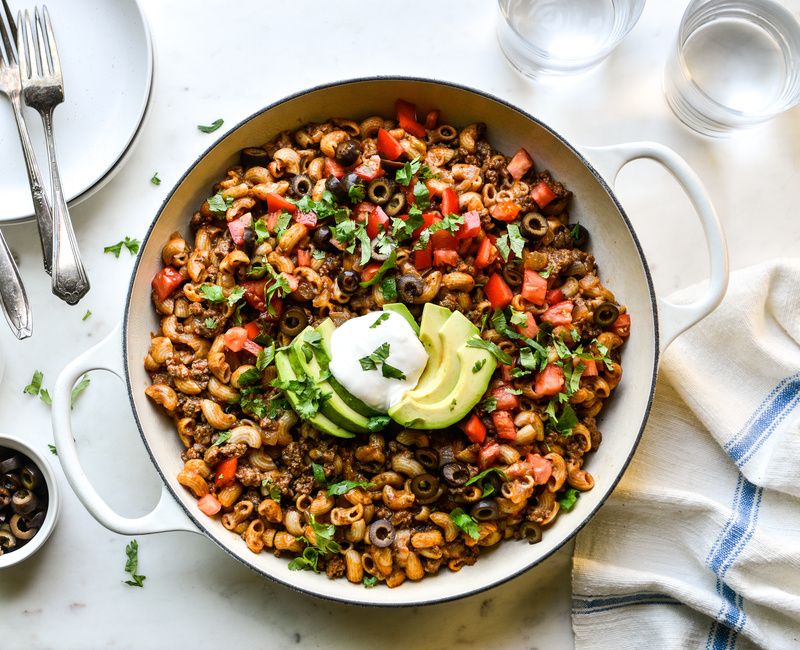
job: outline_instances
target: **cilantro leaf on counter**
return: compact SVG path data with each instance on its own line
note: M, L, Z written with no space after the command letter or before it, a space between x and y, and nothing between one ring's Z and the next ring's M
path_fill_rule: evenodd
M139 250L141 242L137 239L126 236L123 240L115 244L104 247L104 253L112 253L118 259L123 248L124 247L128 250L130 254L135 256Z
M138 542L134 539L127 545L125 550L127 558L124 571L131 575L132 580L124 581L124 584L142 588L146 576L139 575L136 573L138 569Z
M204 133L211 133L216 131L223 125L224 121L222 118L218 118L209 125L197 125L198 130Z
M83 317L82 316L82 321L86 321L88 318L92 316L92 314L91 310L87 310Z
M39 396L42 402L49 406L52 406L52 399L47 389L41 389Z
M43 373L37 369L33 374L32 380L23 390L24 393L35 396L39 395L42 386L43 378Z
M155 185L157 186L161 184L161 180L158 175L158 171L154 173L150 180L151 184Z
M47 445L49 450L52 454L57 456L58 455L56 446L52 444L49 444Z

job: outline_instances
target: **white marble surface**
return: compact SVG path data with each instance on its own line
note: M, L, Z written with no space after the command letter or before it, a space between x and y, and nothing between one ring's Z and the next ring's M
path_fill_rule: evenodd
M758 130L729 141L710 141L685 130L670 114L660 92L660 73L685 2L650 1L634 31L601 67L583 79L556 86L533 85L510 69L496 47L493 30L495 4L489 0L383 2L358 0L233 3L205 0L143 1L156 44L157 78L152 111L139 146L123 171L102 191L72 212L94 289L78 307L70 308L51 297L32 224L7 228L5 232L20 264L34 308L34 337L20 344L0 325L0 350L8 364L0 392L0 430L23 434L44 450L52 440L48 407L22 392L34 369L42 369L49 388L66 362L102 338L120 318L132 261L126 252L117 260L101 250L126 235L141 237L171 185L215 136L200 134L194 126L223 116L227 128L265 104L304 87L352 76L395 73L448 79L490 91L534 113L575 143L598 144L650 139L672 146L694 166L706 183L727 230L734 269L773 257L800 252L800 230L796 219L800 137L796 110ZM419 609L374 611L350 608L298 595L254 575L199 536L175 533L140 538L140 572L148 577L143 590L122 585L126 538L106 531L85 512L56 468L64 494L62 518L48 545L25 565L0 573L0 648L180 647L197 640L207 647L230 647L232 641L252 647L367 647L382 646L536 648L570 648L569 601L569 549L564 549L541 567L504 586L460 602ZM112 504L128 515L145 513L158 496L158 481L137 434L121 383L97 372L74 413L78 444L88 472ZM707 265L699 227L668 173L650 163L635 163L621 173L618 192L642 239L660 292L665 293L704 277ZM156 170L164 182L158 188L148 182ZM94 314L81 322L87 308Z

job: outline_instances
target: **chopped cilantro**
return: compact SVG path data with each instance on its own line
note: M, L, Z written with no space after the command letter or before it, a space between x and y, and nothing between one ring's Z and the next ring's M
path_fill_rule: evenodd
M360 183L355 183L349 186L348 193L348 197L352 203L357 203L365 199L366 191L364 185Z
M412 161L406 162L402 168L397 170L395 176L395 180L402 185L407 187L411 181L412 177L420 170L421 164L419 157L415 157Z
M481 402L480 407L484 412L488 414L494 412L497 408L497 399L492 396L486 398Z
M480 537L479 526L475 519L474 519L461 508L455 508L449 515L450 520L460 529L469 535L474 540L478 540Z
M256 367L250 367L239 375L238 380L238 385L244 387L251 386L259 382L261 378L261 371Z
M360 286L365 287L371 286L381 281L385 273L396 266L396 260L397 256L396 249L393 249L386 260L381 265L373 277L366 281L360 283Z
M273 501L280 503L281 497L282 496L280 488L269 479L262 479L262 486Z
M370 431L379 431L383 429L391 422L391 418L388 416L374 416L369 418L368 422L367 427Z
M92 316L92 314L91 310L87 310L83 317L82 316L82 321L85 321Z
M141 588L146 577L136 573L138 569L138 542L134 539L125 548L127 559L124 570L129 573L132 579L130 580L124 581L124 584Z
M212 213L221 214L226 213L228 209L232 206L234 200L232 197L223 195L221 192L217 192L216 194L208 198L207 201L209 209Z
M42 389L39 394L40 400L49 406L52 406L52 399L47 389Z
M275 354L275 346L273 342L271 344L263 348L258 354L256 362L256 366L259 371L262 371L266 368L273 362Z
M213 318L206 318L204 321L204 325L207 329L212 330L214 330L217 326L217 320Z
M338 496L343 495L353 489L359 488L372 489L376 486L369 482L362 482L345 480L328 485L326 489L328 495L333 496Z
M476 336L466 341L466 346L485 350L489 352L501 363L505 365L511 365L513 361L512 357L492 342L484 340L477 336Z
M480 484L482 491L482 498L492 495L495 490L494 486L490 483L485 481L485 479L489 474L494 473L498 474L503 481L507 481L507 476L501 469L494 467L490 467L468 480L465 484L465 487L476 483Z
M574 488L568 488L565 493L562 499L559 500L560 507L562 511L568 512L572 510L576 503L578 498L580 495L579 491Z
M224 431L219 433L218 437L216 439L211 446L220 446L229 440L231 436L231 431Z
M326 255L325 251L320 249L314 249L312 253L312 258L316 260L318 260L325 259Z
M49 450L52 454L57 456L58 455L56 446L52 444L49 444L47 445Z
M23 389L24 393L35 396L39 395L42 386L43 378L43 373L37 369L33 374L31 382Z
M382 279L381 284L381 292L384 299L389 302L396 300L397 296L397 291L396 280L394 276L387 276Z
M378 317L372 325L370 325L370 329L372 329L378 327L381 323L390 318L389 312L385 312Z
M390 344L387 342L382 344L371 354L359 359L359 363L364 371L376 370L379 364L381 365L381 371L383 376L387 378L404 380L406 376L401 370L385 362L390 353Z
M392 235L396 242L401 242L412 237L415 230L423 226L424 222L421 211L415 206L409 210L409 214L407 218L403 219L399 217L391 217Z
M317 463L312 462L311 465L313 476L316 482L324 487L327 483L327 481L324 469L322 465Z
M370 575L365 575L363 578L362 583L365 588L371 588L375 586L378 582L378 577Z
M315 416L319 409L320 404L331 398L331 393L322 393L318 383L323 381L328 378L329 373L324 373L316 380L305 375L293 380L285 381L274 379L271 385L280 389L294 393L297 399L297 403L295 409L300 417L307 420Z
M218 118L209 125L197 125L198 130L204 133L211 133L219 129L223 125L224 121L222 118Z
M430 206L430 194L426 185L418 180L413 189L413 193L416 205L423 210Z
M548 265L548 266L544 271L540 271L538 272L541 277L545 279L548 279L553 269L552 265Z
M87 375L83 375L83 376L77 384L72 390L71 395L71 406L74 406L77 400L90 384L90 380Z
M130 254L135 256L139 250L141 242L138 240L126 236L123 240L113 245L106 246L104 249L104 253L112 253L117 258L119 258L122 248L124 247L128 250Z
M485 365L486 361L485 359L479 359L481 360L476 361L472 368L472 372L473 374L477 374Z
M504 234L496 239L495 246L499 252L504 261L508 261L511 252L508 241L508 235Z
M151 184L155 185L157 186L161 184L161 180L158 175L158 171L154 173L150 180Z

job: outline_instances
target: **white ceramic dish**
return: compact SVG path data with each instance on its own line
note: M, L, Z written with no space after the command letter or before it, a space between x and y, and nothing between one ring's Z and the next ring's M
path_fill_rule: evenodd
M55 128L62 184L69 204L75 205L95 192L113 176L132 149L143 123L149 104L153 79L153 48L146 21L136 0L119 0L99 3L92 0L51 0L47 3L55 30L64 75L65 101L55 112ZM0 102L0 147L4 153L0 158L0 195L4 196L0 209L0 224L24 221L33 218L32 202L18 135L9 103L3 98ZM40 119L32 109L25 109L26 119L42 174L46 174L46 150ZM10 2L12 11L34 8L35 0Z
M48 509L43 523L38 532L23 546L13 551L0 555L0 570L19 564L33 555L44 545L52 533L58 519L60 510L60 493L55 477L47 459L20 438L9 434L0 433L0 446L18 451L35 463L42 473L48 492Z
M375 78L343 82L310 90L281 101L248 118L217 142L193 165L170 193L145 239L131 280L123 328L67 366L58 379L54 396L53 421L60 458L70 484L93 515L108 528L128 535L174 530L201 531L232 556L263 575L310 594L351 603L379 605L419 605L463 597L501 583L539 563L566 542L589 520L617 483L632 455L649 412L660 351L679 333L709 313L722 299L727 282L727 255L718 219L697 177L682 159L665 147L648 142L578 150L540 121L503 101L471 89L429 80L397 78ZM583 494L574 511L546 530L540 544L505 543L481 556L477 564L454 574L447 571L395 589L371 589L307 572L290 572L287 560L249 552L244 541L198 511L194 497L177 483L182 446L171 422L143 394L150 381L141 363L158 322L150 301L150 280L161 267L160 248L174 230L188 232L188 219L213 185L237 159L241 148L265 141L280 131L333 116L362 117L375 114L392 115L395 97L403 97L424 109L439 107L447 123L461 126L477 120L487 122L490 143L510 154L522 145L531 152L538 168L549 169L576 194L571 209L572 218L587 226L602 278L628 308L634 324L624 355L625 377L602 416L603 443L586 463L596 481L594 489ZM132 406L147 449L165 484L160 502L150 514L135 520L121 517L104 502L85 478L77 457L70 424L69 392L83 372L99 368L110 370L127 382ZM625 163L644 156L659 161L673 173L693 202L705 231L711 256L711 281L707 293L691 305L676 306L656 298L644 256L631 225L609 186Z

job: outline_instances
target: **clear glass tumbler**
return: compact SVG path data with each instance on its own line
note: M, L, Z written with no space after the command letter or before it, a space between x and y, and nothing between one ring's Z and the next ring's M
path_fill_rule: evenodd
M646 0L499 0L497 35L501 49L512 65L523 74L532 78L563 75L586 71L601 62L631 30L639 19Z
M760 124L800 102L800 24L790 11L774 0L693 0L688 6L681 22L675 47L668 60L664 76L664 90L667 102L679 119L691 128L706 135L719 137Z

